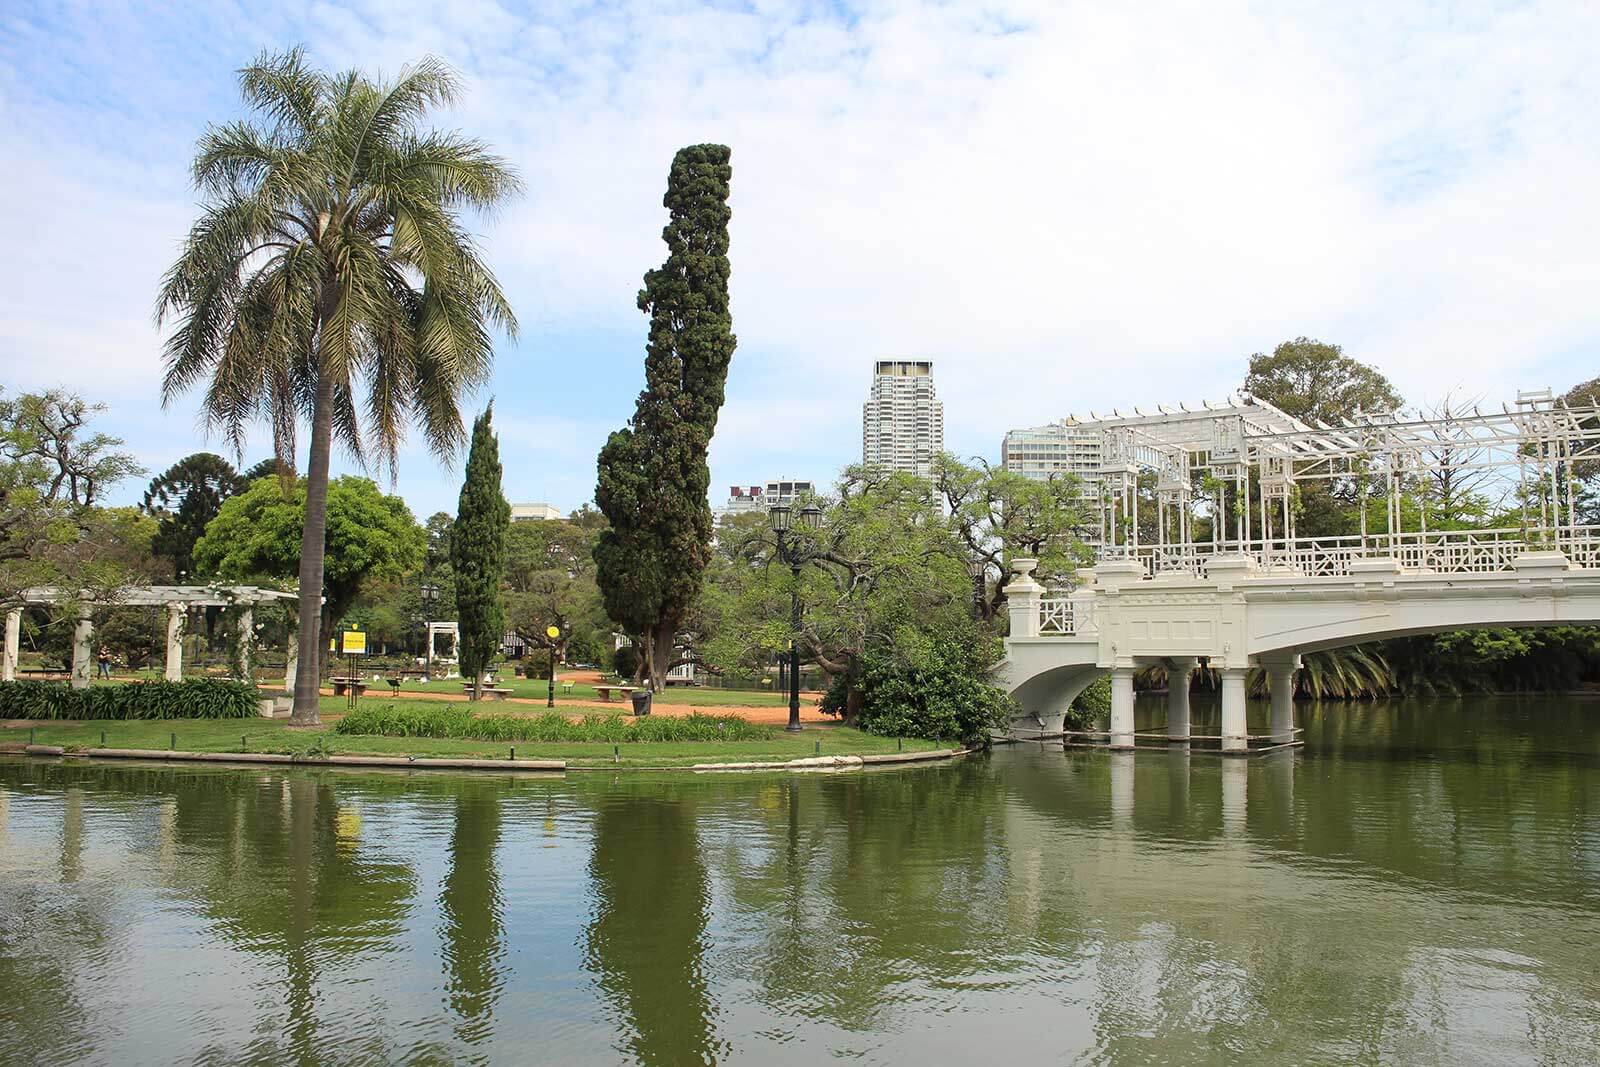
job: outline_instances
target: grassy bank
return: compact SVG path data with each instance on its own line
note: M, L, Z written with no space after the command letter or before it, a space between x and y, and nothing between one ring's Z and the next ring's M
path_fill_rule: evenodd
M337 734L327 727L317 730L289 730L281 720L186 720L123 722L53 722L36 726L33 736L36 743L77 748L100 747L103 730L106 747L167 750L176 734L176 747L185 751L306 753L314 748L321 754L439 757L508 758L513 746L519 759L560 759L572 766L682 766L712 762L781 761L815 755L819 742L822 755L867 755L897 752L896 739L877 737L837 725L810 726L794 735L777 729L771 739L756 741L594 743L590 742L504 743L465 740ZM0 730L0 745L22 745L30 739L27 727ZM951 746L906 738L903 751L922 751Z

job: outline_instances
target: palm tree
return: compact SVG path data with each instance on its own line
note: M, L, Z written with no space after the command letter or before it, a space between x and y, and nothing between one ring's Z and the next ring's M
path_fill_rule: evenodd
M457 215L464 210L488 211L512 197L518 185L507 164L477 140L421 128L426 112L456 99L459 85L451 69L429 56L387 84L355 72L333 75L308 68L302 49L263 55L239 73L243 99L258 119L209 127L200 141L192 171L203 209L163 284L156 321L178 320L165 351L164 403L208 378L202 409L208 426L224 432L241 453L246 427L258 417L271 423L278 463L292 470L298 421L307 418L311 429L299 588L299 663L317 664L329 462L334 437L358 458L372 442L379 467L392 469L408 423L415 421L435 454L448 460L465 439L459 411L460 396L485 381L492 357L490 327L515 335L513 311ZM303 669L296 678L292 725L317 725L319 672Z

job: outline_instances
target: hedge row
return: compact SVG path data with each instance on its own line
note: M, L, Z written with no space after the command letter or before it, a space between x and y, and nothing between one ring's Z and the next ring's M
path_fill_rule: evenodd
M335 724L335 732L347 735L368 735L502 741L555 742L685 742L770 740L773 730L736 717L695 714L684 717L651 716L634 719L618 715L589 714L576 723L560 713L549 712L536 716L477 714L457 703L427 708L404 707L366 702Z
M0 719L75 720L118 720L250 718L258 714L257 692L253 684L219 679L191 679L176 682L160 681L92 686L75 690L65 683L37 681L0 682Z

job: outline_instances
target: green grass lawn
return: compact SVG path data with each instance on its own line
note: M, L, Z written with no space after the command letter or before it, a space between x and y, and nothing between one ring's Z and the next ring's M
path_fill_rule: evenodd
M338 735L329 730L288 730L282 720L249 719L245 720L181 720L42 723L33 730L35 743L79 748L100 747L103 730L105 747L167 750L176 736L176 748L187 751L222 752L305 752L314 744L325 744L329 753L431 757L509 758L510 743L436 739ZM514 745L518 759L562 759L572 766L686 766L697 763L788 760L817 754L818 743L822 755L867 755L897 752L897 739L877 737L844 726L830 725L810 726L794 735L775 727L771 740L739 742L624 743L618 747L620 759L614 758L611 743L518 743ZM28 742L27 728L0 730L0 741L15 744ZM903 751L922 751L953 746L906 738ZM323 699L325 711L343 710L343 700Z

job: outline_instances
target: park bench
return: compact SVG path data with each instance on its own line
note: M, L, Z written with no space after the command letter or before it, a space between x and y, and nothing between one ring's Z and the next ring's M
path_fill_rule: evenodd
M613 693L620 693L625 698L629 697L634 690L634 687L625 685L596 685L595 688L602 701L611 702Z
M500 688L486 685L482 692L481 699L495 701L503 701L512 694L513 690L509 688ZM470 696L475 691L472 682L463 683L463 693Z
M63 680L70 679L71 671L51 668L35 667L18 667L16 671L17 677L29 680Z
M364 679L348 677L334 677L330 679L332 684L335 696L346 696L353 690L357 697L365 694L368 684Z

